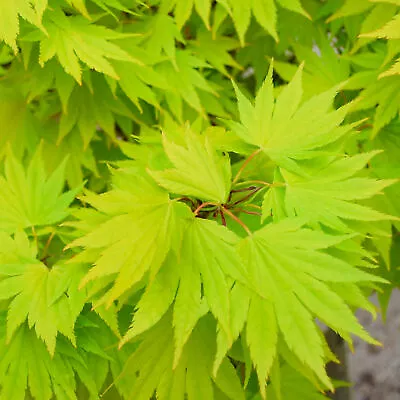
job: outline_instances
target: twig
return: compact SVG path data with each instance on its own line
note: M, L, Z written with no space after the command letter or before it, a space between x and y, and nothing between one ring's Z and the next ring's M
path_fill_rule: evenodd
M42 252L41 260L42 260L46 259L48 250L52 240L53 239L55 235L55 231L53 231L49 236L49 237L46 242Z
M240 219L227 209L224 207L221 208L221 209L223 213L225 213L235 221L242 226L244 230L249 234L247 235L251 235L251 231L250 230L247 226L247 225L243 223Z
M219 211L221 217L221 221L223 226L227 226L226 220L223 212L221 208Z
M253 211L248 211L240 208L236 208L235 211L240 212L242 212L246 214L253 215L261 216L261 213Z
M257 188L252 191L252 192L240 199L230 205L230 207L234 206L238 204L242 203L250 198L262 189L264 188L260 187L257 187Z
M203 203L199 206L198 206L194 212L195 216L197 216L200 210L204 208L205 207L206 207L210 205L215 206L217 205L211 202L206 202L204 203Z
M232 184L235 184L239 179L243 171L252 159L261 152L261 149L258 149L255 151L246 159L241 167L237 173L235 177L232 182Z

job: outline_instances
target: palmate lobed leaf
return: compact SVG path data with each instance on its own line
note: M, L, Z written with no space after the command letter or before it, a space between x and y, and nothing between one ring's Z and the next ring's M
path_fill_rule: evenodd
M127 172L117 172L114 178L116 189L102 195L87 194L86 201L95 206L100 217L102 213L107 214L106 218L100 218L100 223L94 227L84 236L71 243L68 247L75 247L80 246L86 248L77 259L88 256L94 265L82 281L81 286L104 277L110 277L114 283L97 305L105 302L109 305L133 286L147 277L152 281L157 274L170 250L175 250L180 246L181 236L188 217L188 206L169 199L167 193L158 187L149 175L136 175L137 169ZM119 189L118 185L124 185L124 190ZM145 174L144 170L139 168L140 173Z
M5 171L4 176L0 176L0 206L2 210L0 217L0 230L11 233L16 230L25 228L59 223L69 215L69 206L74 199L79 189L69 191L63 193L66 160L62 161L52 175L48 176L44 168L41 153L40 146L26 169L23 166L14 156L10 150L5 162Z
M300 228L302 219L286 219L279 223L267 225L252 236L239 242L239 249L253 293L247 318L248 330L246 335L261 387L269 374L276 353L277 337L273 332L278 328L290 350L305 364L312 370L325 386L332 387L324 369L324 352L318 326L312 321L314 316L318 317L347 340L351 340L348 333L353 333L372 343L376 343L363 329L341 297L329 286L329 282L343 283L357 290L356 282L385 282L381 278L368 274L347 263L318 250L326 248L346 238L345 236L330 237L320 232ZM264 318L269 315L268 320L264 322L264 328L256 329L260 323L256 320ZM316 249L309 248L314 244Z
M2 2L0 5L0 14L2 17L0 20L0 40L4 40L17 54L18 48L16 42L17 37L19 33L19 18L20 16L31 23L39 27L42 26L41 21L43 13L47 6L47 0L18 0L11 2Z
M216 376L212 376L211 371L215 346L213 328L215 329L214 321L209 316L201 319L186 345L178 364L173 367L173 359L174 349L172 336L173 332L171 322L171 312L168 312L156 325L141 337L141 342L126 365L124 373L128 373L132 380L130 397L140 400L147 400L156 391L157 397L163 400L203 399L219 399L218 391L222 391L226 398L234 400L244 400L244 392L237 374L230 362L225 358Z
M53 357L48 351L45 345L36 335L35 331L24 324L18 328L11 341L6 341L6 319L3 313L0 317L0 385L2 389L0 393L0 399L5 399L25 400L27 395L36 400L64 399L79 400L82 384L92 398L96 398L103 384L110 369L110 353L116 362L124 362L126 353L122 351L117 354L109 349L105 352L103 348L109 345L115 339L107 327L94 318L80 317L78 325L79 333L93 334L89 343L85 335L78 335L78 344L75 348L68 340L61 336L57 341L57 349ZM117 374L120 370L115 365L112 372ZM121 387L121 380L117 385Z
M119 78L112 65L108 59L141 63L110 40L127 37L125 34L113 31L103 26L91 24L88 20L80 16L67 17L64 13L57 9L48 13L44 21L44 25L48 35L44 35L39 38L40 42L40 56L39 61L42 66L53 57L57 56L59 61L67 73L72 76L80 85L82 81L82 72L80 60L90 68L109 76L115 79Z
M162 171L151 171L150 173L161 186L174 193L192 196L203 200L223 203L226 201L229 194L231 179L231 173L230 164L228 156L218 154L211 145L207 137L203 140L199 135L196 135L188 130L184 138L186 146L184 147L171 142L164 136L163 143L165 151L175 168Z
M78 290L78 285L87 269L79 264L73 266L57 265L50 270L41 262L37 259L26 236L22 234L16 235L14 240L4 233L0 233L0 237L6 248L0 248L0 299L10 301L7 314L7 342L11 341L17 329L27 321L30 328L34 327L38 337L44 341L49 352L54 355L58 331L69 338L74 345L76 345L74 330L75 322L83 307L86 300L86 292ZM58 318L60 314L64 315L62 319Z
M235 84L234 85L237 97L241 123L225 121L228 126L245 142L258 147L264 152L279 166L292 171L299 171L298 161L311 159L329 152L325 147L337 141L349 133L356 124L339 126L343 121L351 106L351 103L336 110L331 107L340 85L317 95L302 103L302 64L298 69L294 77L274 101L274 88L272 82L272 63L268 74L256 97L254 105L243 95Z
M210 310L217 320L219 328L223 331L229 348L233 339L231 328L230 314L237 311L230 308L230 287L233 277L240 277L241 281L246 281L234 247L238 239L232 232L212 221L192 218L184 231L184 237L179 251L176 256L169 256L154 281L150 283L140 301L130 329L125 336L122 343L126 342L139 335L159 321L173 302L173 319L175 346L174 357L174 366L178 363L184 347L199 319ZM239 333L235 327L235 336Z
M384 214L364 205L355 203L355 201L368 199L376 195L382 195L385 188L394 184L397 180L378 180L365 177L359 177L355 176L379 151L349 157L343 157L327 163L319 168L311 168L305 172L305 176L300 176L281 169L278 173L280 186L269 189L265 196L263 206L263 219L267 218L272 213L281 212L285 215L291 216L298 215L324 224L338 230L347 230L345 220L371 221L388 220L395 220L396 217ZM280 196L280 201L274 204L274 196ZM277 207L284 207L283 211Z

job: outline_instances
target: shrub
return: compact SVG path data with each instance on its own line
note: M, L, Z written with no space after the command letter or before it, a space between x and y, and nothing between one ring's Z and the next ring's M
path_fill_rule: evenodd
M0 4L0 399L8 399L183 399L321 399L335 387L324 367L336 358L325 340L321 322L339 334L351 347L353 334L372 344L380 344L365 331L353 314L358 307L376 315L376 308L367 298L377 289L384 313L392 289L398 285L398 240L392 242L392 230L397 233L400 191L398 159L400 155L400 4L399 0L337 1L309 0L22 0Z

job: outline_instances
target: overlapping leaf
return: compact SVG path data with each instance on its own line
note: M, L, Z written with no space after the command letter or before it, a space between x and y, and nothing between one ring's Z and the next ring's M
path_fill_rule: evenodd
M179 231L184 227L184 223L188 210L186 206L181 203L169 200L167 194L152 183L150 177L134 179L134 175L130 174L123 175L119 178L130 185L129 180L137 184L129 192L129 186L124 190L116 190L109 192L102 196L88 194L86 200L103 213L108 214L108 218L85 236L74 241L70 246L81 246L87 249L88 253L94 252L97 256L94 260L94 265L84 279L82 285L94 280L107 276L112 277L115 281L106 298L109 305L134 285L139 282L149 273L152 279L156 276L169 250L179 245Z
M19 30L19 17L21 17L33 24L40 27L41 25L41 20L43 13L47 6L47 0L19 0L11 2L2 2L0 5L0 40L4 40L16 53L18 50L16 41Z
M275 331L278 328L291 351L298 357L300 361L310 367L318 377L326 386L331 387L324 368L324 352L319 330L311 318L315 315L349 340L349 333L353 333L370 342L375 342L364 330L358 322L347 305L329 286L329 282L341 282L353 285L358 282L382 281L382 279L362 271L339 259L320 251L343 241L346 237L324 235L323 233L302 228L302 221L297 219L287 219L279 223L268 225L240 243L239 250L247 270L247 276L252 285L254 292L251 302L247 322L252 330L248 335L249 344L259 377L260 385L264 381L275 357L277 339ZM261 319L268 315L268 320L263 323L265 329L254 329L257 319L256 315ZM256 349L264 349L263 353L258 353Z
M353 157L338 159L319 169L308 171L309 175L305 178L283 170L281 171L284 183L284 188L280 187L270 189L273 193L267 193L263 211L265 219L269 214L271 207L271 196L281 193L281 206L285 207L287 215L291 216L298 215L303 216L312 220L321 222L335 229L346 229L342 220L377 221L382 220L389 220L393 217L374 210L364 205L355 202L370 198L378 194L382 195L385 188L393 184L395 180L376 180L364 177L352 177L361 170L377 152L361 154ZM277 205L272 207L276 209Z
M352 125L339 126L342 122L348 111L349 106L342 107L337 110L332 109L332 104L338 89L337 87L315 96L302 104L302 66L300 66L292 81L284 88L275 101L273 92L272 75L272 66L267 77L255 100L254 106L241 92L235 85L238 101L241 123L227 122L231 129L246 142L260 148L279 165L289 170L298 170L296 161L315 157L324 154L324 147L338 140L351 131Z
M231 180L231 173L229 157L218 154L211 145L207 138L204 139L188 131L185 136L186 147L183 147L171 142L165 137L163 142L165 151L175 168L162 171L152 171L151 174L160 185L173 193L192 196L203 200L223 203L227 198L229 193Z
M9 342L19 326L27 320L30 328L34 326L37 336L45 342L49 352L53 355L55 350L57 333L60 332L71 340L75 344L74 324L84 305L86 296L84 291L78 291L78 285L85 271L80 265L69 267L62 265L55 266L50 270L32 254L28 257L29 253L33 253L26 236L18 234L13 241L8 235L1 233L2 246L0 250L0 274L1 300L10 300L7 316L7 337ZM61 314L64 318L58 318Z
M44 168L43 162L41 158L41 152L39 148L26 170L17 160L11 152L8 153L5 164L5 172L4 176L0 176L0 206L2 210L0 217L0 229L11 233L18 229L37 226L55 224L66 218L70 212L68 208L75 197L78 190L74 190L63 193L66 160L60 163L57 169L48 177Z
M125 373L129 372L132 380L131 395L140 400L148 400L156 390L157 397L163 400L184 399L195 399L206 398L211 400L221 398L217 392L222 392L227 399L238 400L244 400L244 393L237 374L229 360L225 358L216 376L211 373L213 358L215 351L215 344L213 330L215 326L210 317L206 317L200 320L186 346L178 365L173 368L173 344L171 320L171 313L168 313L162 320L142 337L142 341L126 365Z
M114 338L103 324L100 335L95 335L98 331L99 325L87 320L80 327L94 334L89 344L83 335L79 340L78 348L74 348L65 338L59 337L57 344L57 350L53 356L49 354L43 342L37 338L34 330L28 328L27 324L22 325L16 332L11 341L6 341L6 319L3 314L0 318L0 399L7 399L24 400L28 391L34 400L49 400L54 398L58 400L69 399L78 400L79 385L84 385L92 398L96 398L105 380L110 367L110 356L103 350L102 346L111 344ZM118 354L121 361L124 360L125 352L123 351ZM114 366L114 371L118 372L118 367ZM121 388L121 379L117 385Z
M82 69L79 61L81 61L89 67L118 80L118 76L110 62L109 59L131 62L139 62L130 55L112 42L111 40L125 37L125 35L108 29L99 25L90 24L88 20L80 16L67 17L64 13L57 9L48 13L44 25L48 35L44 35L39 38L40 42L40 57L39 61L42 65L57 55L59 61L67 73L74 77L80 85L82 77Z

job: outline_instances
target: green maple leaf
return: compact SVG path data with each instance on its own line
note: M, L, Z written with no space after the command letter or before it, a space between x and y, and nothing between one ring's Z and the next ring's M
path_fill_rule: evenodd
M27 320L30 328L34 326L37 336L45 342L49 352L54 355L57 334L60 332L71 340L75 344L74 324L85 303L86 294L82 291L78 291L78 285L86 270L78 265L71 267L63 265L56 265L50 270L34 256L26 236L20 234L15 237L14 242L8 235L1 233L1 240L5 248L0 248L0 274L1 300L10 300L7 315L7 339L10 341L18 327ZM14 252L9 251L14 248Z
M232 337L230 315L236 320L236 310L230 310L230 290L229 283L233 277L247 282L236 254L234 246L238 239L233 233L212 221L193 218L184 232L184 236L178 257L168 257L154 281L150 283L137 306L138 310L135 315L130 329L124 338L122 344L139 335L153 326L164 316L173 302L173 319L175 343L174 364L178 363L184 347L199 319L209 310L215 317L220 327L224 332L221 345L229 348L232 343ZM235 337L240 333L233 322ZM236 295L234 299L235 305L238 299ZM219 354L223 353L222 349Z
M54 224L59 222L66 218L69 214L69 206L78 191L78 189L63 193L66 160L64 160L48 178L43 165L40 146L38 150L32 158L26 170L17 160L11 152L9 152L5 162L5 172L4 176L0 176L0 206L2 210L0 217L0 229L9 232L29 227Z
M225 67L228 66L240 69L242 68L228 52L231 51L239 47L239 43L232 38L225 36L214 35L210 32L205 30L199 30L196 37L196 40L190 42L190 48L192 48L194 53L200 58L205 60L209 63L224 75L229 75Z
M144 32L145 34L140 44L142 46L150 53L160 57L164 52L166 56L170 58L173 63L175 63L175 59L176 49L175 40L184 43L184 39L174 21L170 16L159 13L154 16L144 18L143 22L138 24L136 28L140 32Z
M65 109L60 118L57 144L60 145L64 139L76 128L78 129L82 138L85 150L92 141L99 127L111 138L115 140L115 121L117 115L127 116L132 118L132 114L120 99L114 96L104 77L94 72L88 81L81 86L74 86L68 96L65 103Z
M116 79L119 78L109 59L133 62L139 62L111 41L125 37L127 36L121 33L115 32L103 26L91 24L88 20L80 16L67 17L64 13L59 10L55 10L46 14L43 22L48 35L42 35L39 37L40 43L40 54L39 63L42 65L57 55L59 61L67 73L74 77L77 82L81 85L82 75L80 60L90 68Z
M65 399L77 400L79 396L79 386L83 384L89 393L91 398L97 398L110 367L110 353L115 361L112 368L115 377L120 371L116 364L127 359L125 350L104 352L104 347L110 347L115 338L105 326L100 324L97 319L81 317L77 321L78 341L76 348L62 336L58 337L56 353L52 356L48 351L45 345L36 335L35 331L25 324L18 328L10 342L6 340L6 319L5 315L0 315L0 399L6 399L25 400L27 388L32 398L36 400ZM87 334L92 334L88 341ZM120 389L121 379L117 384ZM87 336L83 334L83 326Z
M332 110L332 103L339 87L334 88L315 96L301 104L302 96L302 66L300 66L293 79L281 92L275 101L272 80L272 67L271 65L268 75L258 93L254 105L242 94L235 84L234 85L237 94L241 123L227 121L226 123L241 139L250 144L257 146L279 165L289 170L298 170L297 161L313 158L330 152L323 148L333 143L351 131L355 124L339 126L348 112L351 103L336 110Z
M3 160L7 153L7 143L9 143L14 153L18 156L22 156L25 150L30 150L34 149L39 136L37 129L37 120L26 106L26 102L24 97L17 86L10 86L1 84L0 87L0 124L1 128L0 141L0 159ZM14 118L9 118L11 114Z
M169 0L167 1L162 1L160 8L160 12L167 13L171 12L173 9L174 17L175 21L178 28L181 29L191 16L193 8L194 7L204 22L209 29L209 18L211 9L212 1L210 0L188 0L184 2L177 0Z
M365 177L354 177L354 175L362 169L377 152L372 152L344 158L338 159L317 170L313 169L307 172L307 177L302 177L284 170L280 170L284 184L284 188L280 187L271 189L276 196L280 192L280 198L284 203L287 215L292 216L297 215L321 222L336 229L347 229L341 220L353 220L368 221L389 220L394 218L363 205L355 203L355 201L368 199L378 194L382 194L383 190L394 183L394 180L376 180ZM271 206L271 199L272 193L267 193L263 207L263 218L268 217ZM277 203L273 208L278 208Z
M210 68L210 66L203 60L193 55L191 51L185 50L176 50L175 66L169 61L165 61L154 66L155 71L159 74L163 76L165 80L173 90L165 92L165 98L169 107L178 120L183 122L182 99L195 110L206 117L204 109L203 103L200 97L200 93L217 95L211 84L198 69L203 68Z
M161 186L174 193L192 196L203 200L224 203L229 195L231 180L231 173L229 157L218 154L212 146L207 137L203 138L193 133L188 130L185 136L185 147L177 145L171 142L164 136L163 144L166 153L175 168L162 171L151 171L151 174L157 182ZM192 178L196 175L196 179Z
M88 193L85 200L97 208L98 212L107 214L107 219L100 219L100 223L96 226L86 235L74 241L69 247L81 246L86 249L81 256L85 257L86 252L90 255L95 252L94 265L82 281L82 285L103 277L112 277L115 283L103 299L110 304L134 285L149 275L153 280L162 265L169 250L178 246L179 239L174 239L171 232L183 227L187 215L188 209L184 204L169 200L167 194L156 185L148 175L141 178L134 175L138 171L133 170L129 173L116 175L114 182L118 185L118 179L124 189L116 189L101 196ZM132 182L136 182L136 187L132 188ZM141 169L141 175L146 173Z
M19 33L19 18L20 16L31 23L41 28L41 21L43 13L47 6L47 0L18 0L11 2L2 2L0 5L0 13L1 17L0 22L0 40L4 40L17 54L18 48L16 42L17 37Z
M400 14L397 14L394 18L381 28L373 32L361 34L362 37L366 37L385 38L394 41L400 39ZM394 75L400 75L400 57L391 68L380 75L382 77Z
M226 8L231 15L241 42L243 46L245 42L245 34L250 24L251 17L252 13L258 22L275 40L278 40L277 29L276 31L277 17L277 4L289 10L303 15L309 18L309 16L302 6L299 0L254 0L245 2L240 0L219 0L222 6Z
M348 340L350 340L349 333L353 333L370 342L375 342L359 324L348 306L329 286L329 282L344 282L348 285L363 282L383 281L382 279L362 271L339 259L320 251L343 241L347 237L329 236L319 232L301 228L302 221L297 219L286 219L279 223L268 225L239 243L239 251L247 270L247 275L256 298L250 307L247 319L249 344L256 367L261 385L268 373L276 353L276 334L274 334L276 324L288 346L301 362L311 368L325 386L332 387L324 369L324 351L318 327L314 324L312 316L316 316ZM268 309L269 320L264 323L272 331L267 334L262 327L257 330L257 312L260 319L265 315ZM261 348L263 353L258 353Z
M297 43L293 43L293 49L297 59L304 61L303 81L304 95L304 100L308 99L312 96L328 90L340 84L348 79L350 72L349 60L344 57L340 57L332 47L328 37L327 37L319 31L315 29L313 33L313 40L315 44L313 48L304 44ZM283 79L290 81L296 73L297 66L287 62L277 61L274 64L275 71L282 76Z
M172 337L173 332L171 324L171 313L169 312L159 323L141 337L141 342L125 366L125 373L129 373L132 380L131 393L137 400L147 400L155 391L158 398L162 400L185 399L217 399L216 390L221 391L228 398L234 400L244 400L244 393L239 378L230 362L225 357L217 374L213 376L211 372L215 347L214 333L215 324L209 316L200 320L186 345L179 363L173 368L173 359L174 349Z

